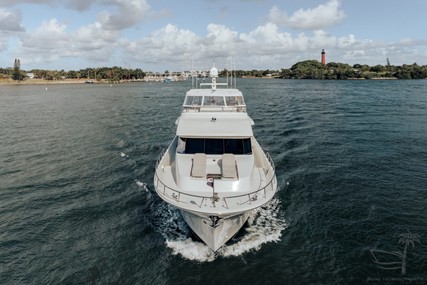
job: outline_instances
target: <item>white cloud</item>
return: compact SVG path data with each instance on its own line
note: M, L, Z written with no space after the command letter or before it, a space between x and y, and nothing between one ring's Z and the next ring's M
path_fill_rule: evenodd
M317 49L321 49L323 48L336 46L337 42L337 40L335 36L333 36L322 30L317 30L313 32L313 36L311 37L310 42L311 48Z
M223 25L209 24L207 27L207 31L208 33L205 40L203 41L205 48L203 49L206 53L206 57L215 57L228 56L235 53L239 50L239 43L238 32L234 31Z
M315 30L322 29L327 27L332 26L344 19L345 15L343 11L339 9L340 5L340 0L330 0L326 3L320 5L314 8L303 10L305 9L300 9L296 11L290 16L285 12L282 12L276 5L270 10L269 17L269 21L279 26L286 26L297 29L311 29Z
M192 61L213 60L225 60L231 56L238 56L239 63L242 68L271 68L288 67L299 59L312 59L318 57L322 48L333 50L337 54L344 49L349 56L352 50L359 50L369 46L369 42L360 40L353 35L337 38L322 30L317 30L311 33L301 33L294 35L288 32L282 32L275 24L269 23L258 27L248 33L239 33L223 25L209 24L206 28L206 34L202 37L187 29L181 29L175 25L169 24L162 28L154 31L150 34L137 40L123 39L118 31L104 30L102 22L96 22L82 27L75 31L67 31L67 25L59 22L55 19L47 20L31 34L26 33L21 36L22 46L22 55L21 62L46 65L46 63L69 59L82 59L86 61L88 66L111 66L113 60L118 60L121 65L138 65L145 69L149 66L160 68L164 65L166 70L175 67L179 69L188 68Z
M123 54L128 57L128 62L148 62L146 63L187 61L201 52L202 52L203 46L200 42L200 38L194 33L189 30L181 29L174 25L168 24L163 28L155 31L146 37L136 41L123 41L121 45L123 49Z
M107 64L110 57L117 45L117 39L119 34L117 32L104 30L100 24L96 23L84 26L73 32L68 32L66 24L60 23L56 18L42 23L33 33L24 34L20 36L21 42L21 61L30 64L40 64L47 65L51 62L59 61L63 62L68 59L84 59L98 65L103 63Z
M65 43L69 42L69 37L65 34L66 25L60 23L55 19L51 19L51 20L43 22L33 33L29 33L21 37L25 46L26 43L31 42L31 45L28 45L28 47L40 50L50 50L55 49L55 47L59 45L61 46Z
M25 31L25 30L21 23L22 19L22 14L19 10L10 11L3 8L0 8L0 32L20 32Z
M18 4L27 3L33 4L48 3L52 2L54 0L0 0L0 5L5 6L10 6Z
M278 28L275 24L267 23L266 25L257 27L256 29L252 31L247 34L241 34L240 37L246 44L244 45L246 50L252 50L252 52L257 53L269 54L290 49L292 47L293 41L291 34L286 32L279 32Z
M11 6L21 4L31 4L38 5L42 4L47 5L63 4L68 7L79 11L83 11L89 8L89 7L97 2L100 2L104 0L0 0L0 5L5 6Z
M98 17L98 21L103 24L104 28L112 30L120 30L135 26L150 15L150 6L146 0L66 0L0 0L0 5L9 6L20 4L33 4L57 6L63 6L82 12L87 10L92 6L102 7L102 6L106 7L106 11L99 13ZM0 18L1 20L1 13Z
M155 31L148 36L137 41L125 41L121 42L122 56L127 57L127 62L170 66L176 63L188 63L194 60L198 61L216 59L226 59L233 55L238 57L239 65L243 68L264 68L268 67L273 68L288 67L299 60L320 58L320 52L324 47L339 59L339 55L350 54L352 50L356 50L372 48L371 41L357 39L353 34L341 37L336 37L322 30L318 30L308 33L300 33L296 35L281 31L275 24L267 23L247 33L239 33L223 25L208 24L206 36L199 36L192 32L170 24L161 29Z
M22 54L21 61L27 63L40 62L60 59L63 53L62 48L69 45L69 37L65 34L66 25L59 23L55 18L48 21L45 21L32 33L25 34L20 36L21 42Z
M87 10L91 5L95 4L96 1L80 0L65 0L65 5L73 9L81 12Z
M341 37L338 41L338 47L343 48L347 48L352 46L356 44L357 42L356 37L352 34L349 35L344 37Z
M146 17L150 11L150 7L146 0L110 0L105 3L116 7L116 13L112 14L109 12L105 12L101 13L98 17L98 21L107 29L112 30L119 30L131 27L136 25Z

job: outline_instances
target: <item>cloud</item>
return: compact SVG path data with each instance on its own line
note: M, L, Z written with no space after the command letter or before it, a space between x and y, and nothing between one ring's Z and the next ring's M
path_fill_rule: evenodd
M57 5L59 4L79 11L83 11L87 9L92 5L98 2L100 2L103 0L0 0L0 5L5 6L12 6L20 4L32 4Z
M0 0L0 5L5 6L11 6L19 4L51 4L57 2L56 0Z
M123 41L121 44L124 54L128 56L128 61L133 62L145 62L149 63L168 62L176 62L191 61L191 58L198 57L200 53L203 53L204 47L201 42L201 39L194 33L186 29L180 29L176 26L168 23L164 28L154 31L146 37L136 41Z
M22 36L23 41L24 45L29 39L31 42L31 48L35 48L42 47L49 50L53 48L58 45L62 45L61 42L68 42L69 38L65 33L66 25L59 23L56 19L52 19L48 21L44 21L33 33Z
M276 68L283 67L300 60L318 58L321 49L334 50L334 54L341 54L345 52L350 56L352 51L369 49L370 42L357 39L354 35L350 35L337 38L322 30L318 30L308 33L300 33L296 35L281 31L275 24L269 23L258 27L248 33L240 33L223 25L209 23L206 28L206 34L201 36L187 29L182 29L175 25L169 24L162 28L154 31L148 35L135 40L124 39L119 31L109 30L104 29L103 23L97 22L84 26L74 31L67 31L67 25L54 19L42 23L33 33L23 33L20 37L22 43L21 62L28 64L47 66L50 62L63 62L69 59L85 61L87 66L110 66L116 64L124 66L131 65L138 65L144 69L153 68L158 69L165 65L165 69L188 69L192 61L226 60L232 56L237 56L240 68Z
M44 21L33 33L30 33L20 36L22 47L22 52L24 60L20 60L23 62L47 62L60 59L66 51L61 49L70 45L70 37L65 33L66 25L59 23L55 18L48 21Z
M290 27L296 29L310 29L314 30L323 29L327 27L332 26L341 21L345 17L345 13L339 9L340 4L341 4L340 0L330 0L326 3L311 9L300 9L296 11L289 17L286 12L282 12L277 6L272 7L268 17L270 22L275 24L279 26L285 26Z
M110 0L105 2L107 5L111 5L116 7L116 13L112 14L108 12L103 12L98 15L98 20L106 29L113 30L119 30L127 28L134 26L144 19L148 15L150 11L150 7L146 0Z
M124 29L133 26L138 23L150 13L150 7L147 0L0 0L0 5L7 6L11 6L19 4L31 4L63 6L82 12L87 10L92 6L102 6L115 9L114 13L105 11L99 14L99 21L101 21L105 27L113 30Z
M56 18L42 23L33 33L28 33L20 35L21 45L21 62L31 65L37 65L41 64L45 66L52 62L63 62L69 59L78 60L84 60L97 65L104 64L108 64L110 58L118 44L119 33L112 31L105 31L100 23L95 23L84 26L75 31L71 32L67 31L67 25L59 22Z
M250 49L253 53L260 54L269 54L274 53L278 51L283 51L291 48L293 39L290 33L284 32L280 32L275 24L267 23L266 25L257 27L256 29L252 31L247 34L244 33L240 35L240 39L246 43L242 46L247 50Z
M285 67L290 63L294 63L299 60L311 59L319 57L322 48L333 50L336 55L353 50L357 50L371 47L370 41L357 39L353 34L341 37L336 37L323 30L318 30L308 33L300 33L296 35L281 31L275 24L267 23L247 33L239 33L223 25L209 24L206 29L206 34L202 36L197 35L191 31L169 24L163 28L155 31L149 35L136 41L121 41L121 52L127 62L137 62L154 65L165 64L170 68L174 64L187 64L193 60L198 61L217 59L226 59L232 56L237 56L240 65L246 68Z
M0 9L0 32L21 32L25 31L25 30L21 23L22 19L22 14L21 12L17 10L11 11L1 8Z
M64 2L67 7L68 7L81 12L87 10L93 3L94 5L96 1L80 0L67 0Z
M215 57L228 56L233 54L239 51L241 42L236 31L234 31L223 25L213 24L212 23L207 26L207 36L203 41L204 49L202 50L206 51L206 57Z

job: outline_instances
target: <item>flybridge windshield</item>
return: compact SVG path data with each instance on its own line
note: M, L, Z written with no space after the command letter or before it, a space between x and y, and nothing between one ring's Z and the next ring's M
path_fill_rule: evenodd
M192 107L201 106L214 106L235 107L241 107L245 106L244 100L242 96L187 96L185 101L184 106Z

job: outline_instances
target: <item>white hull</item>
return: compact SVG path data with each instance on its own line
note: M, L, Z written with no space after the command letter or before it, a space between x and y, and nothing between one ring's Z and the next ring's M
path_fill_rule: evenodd
M214 251L216 251L235 235L242 227L247 220L250 212L246 212L231 216L219 217L221 216L208 216L187 211L181 210L181 213L184 219L196 235Z
M211 187L207 186L206 179L201 179L198 185L200 188L207 187L209 191L202 191L197 189L190 193L177 190L173 184L174 172L171 161L174 161L171 156L175 153L174 147L169 148L158 163L154 180L155 189L160 198L178 208L186 222L195 234L214 251L216 251L236 234L242 227L247 220L252 211L262 206L272 199L277 190L277 180L268 158L264 154L257 142L253 139L252 143L254 155L263 161L264 165L270 166L268 173L264 175L264 170L255 169L251 172L255 174L253 180L257 182L254 188L244 192L233 192L232 190L217 193L213 191ZM215 181L214 184L219 186L221 181ZM259 181L254 179L260 177Z

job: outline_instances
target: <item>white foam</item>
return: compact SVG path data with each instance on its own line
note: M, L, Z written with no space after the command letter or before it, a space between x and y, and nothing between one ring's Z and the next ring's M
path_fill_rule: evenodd
M260 250L262 244L281 241L282 232L287 226L286 221L282 218L278 217L279 211L279 201L277 198L272 200L269 204L264 207L258 209L251 214L248 220L249 225L246 229L247 233L243 237L238 243L224 246L221 250L221 254L226 257L229 256L238 256L246 252Z
M185 223L177 210L169 208L161 214L163 219L161 231L166 240L167 247L171 248L173 254L180 255L184 258L191 260L196 260L202 262L211 262L218 256L226 257L239 256L247 252L260 250L263 244L271 242L279 242L282 235L282 231L288 226L284 219L278 216L280 207L279 201L276 197L267 205L254 211L250 216L248 220L248 225L242 238L237 243L230 242L222 247L215 253L206 245L201 242L190 239L191 231Z
M138 180L135 180L137 185L140 187L144 187L142 188L147 192L149 191L147 187L147 183L142 182Z
M120 155L122 157L127 157L127 155L125 153L121 152Z
M193 241L191 238L188 238L184 240L166 240L166 245L173 250L173 254L182 256L187 259L192 260L203 262L209 262L215 260L215 254L209 247L202 243Z

